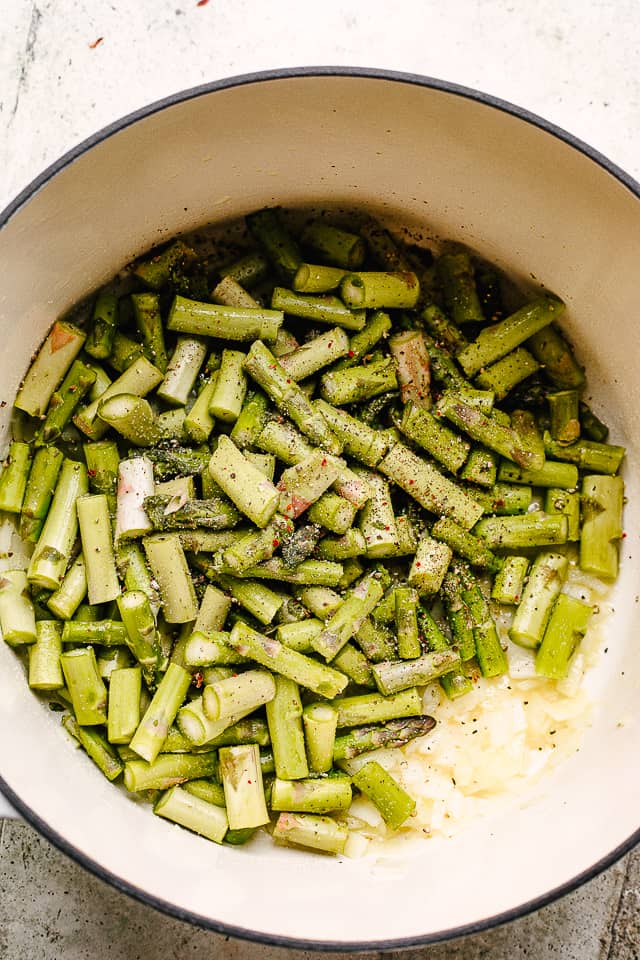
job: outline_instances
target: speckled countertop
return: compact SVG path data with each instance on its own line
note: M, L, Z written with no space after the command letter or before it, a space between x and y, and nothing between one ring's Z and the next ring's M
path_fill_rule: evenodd
M320 3L291 0L15 0L3 0L0 55L0 208L48 164L93 132L129 112L178 90L222 77L276 67L327 64L383 67L425 74L474 87L533 110L591 144L632 175L640 178L640 3L636 0L450 0L444 4L428 0L324 0ZM304 954L230 941L162 916L108 888L61 855L23 823L6 820L0 831L0 957L9 960L147 960L215 956L245 960L301 959ZM578 891L539 912L510 925L466 940L402 954L434 960L524 959L629 960L640 957L640 855L636 852Z

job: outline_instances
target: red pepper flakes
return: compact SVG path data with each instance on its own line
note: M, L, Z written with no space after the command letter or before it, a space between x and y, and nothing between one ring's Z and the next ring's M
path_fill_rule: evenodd
M413 479L409 479L409 485L413 485L415 482L415 480Z
M272 542L273 547L275 548L279 547L280 543L281 542L277 539L274 539Z
M193 681L197 689L201 688L204 682L204 675L199 671L193 675Z
M324 457L321 463L322 466L326 466L327 465L327 461Z
M198 0L198 1L196 5L198 7L203 7L207 5L209 1L210 0Z
M348 352L348 356L349 358L353 358L355 356L355 352L353 350L349 350Z
M88 44L88 45L90 49L95 49L103 42L104 38L104 37L101 36L91 43Z
M97 470L93 469L87 469L87 474L89 478L94 478L97 474Z

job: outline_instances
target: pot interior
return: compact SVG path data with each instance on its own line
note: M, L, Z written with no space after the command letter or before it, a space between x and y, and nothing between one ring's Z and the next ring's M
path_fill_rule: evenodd
M523 794L502 817L479 821L454 840L421 840L383 859L336 860L259 843L246 850L215 846L161 820L104 780L84 755L72 751L57 719L30 693L11 649L0 647L0 775L26 807L97 869L177 912L260 937L357 944L427 939L513 911L574 880L626 841L639 828L640 778L636 773L640 660L632 654L639 592L637 462L640 433L636 328L640 203L627 186L585 154L534 123L476 99L394 77L306 75L266 79L206 91L153 112L98 141L60 169L13 214L0 234L0 256L4 265L0 309L4 348L0 361L5 438L10 404L31 356L52 321L141 252L173 235L212 222L227 221L267 205L365 208L390 227L463 241L523 283L542 282L567 301L566 328L587 368L593 407L606 415L614 441L628 445L626 528L621 575L613 591L604 653L592 678L594 712L579 751Z

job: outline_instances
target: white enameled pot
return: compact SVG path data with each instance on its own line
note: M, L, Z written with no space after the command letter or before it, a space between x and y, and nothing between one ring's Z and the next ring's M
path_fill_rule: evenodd
M13 651L0 645L0 787L19 812L61 848L114 885L173 914L222 931L274 943L349 950L425 943L487 926L535 908L611 863L640 838L640 659L637 654L639 576L637 463L640 444L640 347L638 339L640 208L639 187L602 157L557 129L511 106L467 90L418 77L373 71L318 68L241 77L177 95L105 130L54 165L5 211L0 238L0 379L4 436L12 398L32 353L53 320L137 254L180 231L238 216L265 205L365 206L383 221L466 242L518 278L538 278L568 302L566 326L589 370L591 390L617 441L628 445L626 529L622 568L607 629L608 652L597 668L596 709L579 751L533 788L507 817L479 822L456 839L421 841L400 857L340 861L259 843L246 849L216 846L155 817L105 780L81 752L71 750L58 721L29 691Z

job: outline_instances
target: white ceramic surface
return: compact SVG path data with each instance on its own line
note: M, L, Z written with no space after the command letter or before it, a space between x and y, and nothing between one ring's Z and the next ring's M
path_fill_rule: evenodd
M615 437L628 445L628 495L623 572L616 587L608 653L599 670L600 706L580 752L528 796L515 813L499 822L483 822L456 840L420 843L402 859L337 861L260 845L244 850L216 847L152 816L102 779L83 755L72 752L55 719L29 693L10 649L0 648L0 775L26 808L99 869L173 909L265 937L353 944L420 940L515 910L570 882L628 840L640 825L640 779L635 766L640 665L633 655L638 584L637 529L638 386L635 323L640 226L640 203L630 188L585 154L526 120L461 94L383 77L294 76L212 90L129 124L64 166L12 216L0 234L4 280L1 297L3 399L9 403L31 353L54 318L137 253L182 229L237 216L266 204L365 205L385 221L465 241L516 276L541 279L568 302L567 325L588 367L597 409L605 409Z

